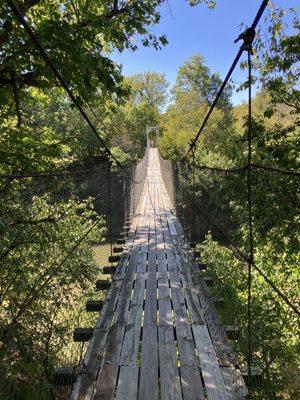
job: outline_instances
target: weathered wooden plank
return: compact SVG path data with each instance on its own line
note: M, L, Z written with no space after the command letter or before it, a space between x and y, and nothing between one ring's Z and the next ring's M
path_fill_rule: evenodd
M220 361L221 365L228 366L233 366L237 365L237 361L229 342L226 333L225 329L222 325L213 301L209 294L208 290L203 279L194 271L193 278L199 299L204 312L205 320L209 330L218 358Z
M140 252L142 253L146 253L146 254L148 253L148 249L149 249L148 243L144 243L140 245L142 246L141 247Z
M178 268L174 251L173 245L172 244L169 246L172 246L172 249L168 248L167 247L166 253L167 251L167 259L168 267L168 271L174 271L172 270L178 271Z
M165 249L160 249L162 250L157 250L157 268L158 272L167 272L167 263Z
M187 272L180 274L182 285L183 283L184 291L184 295L186 300L189 313L193 324L204 324L204 314L198 298L197 293L190 276ZM182 262L184 262L183 259Z
M180 366L181 382L183 397L184 400L204 400L205 398L201 377L200 371L198 366L190 365L183 365L185 366Z
M158 399L158 354L157 331L157 327L154 325L143 326L142 348L141 361L139 384L139 391L138 400L154 400Z
M133 292L131 301L131 305L137 304L141 304L143 306L144 297L145 291L145 286L146 274L144 273L138 273L137 271L135 278Z
M125 324L127 320L127 316L131 299L131 294L133 286L134 276L137 262L139 254L138 253L138 248L136 247L132 252L132 253L128 266L127 272L123 280L122 287L119 293L118 298L118 303L115 312L113 323L118 324Z
M248 390L245 384L244 379L240 370L240 369L233 367L221 367L221 370L227 391L230 400L242 400L246 398L248 394Z
M182 399L181 388L181 384L179 374L176 351L173 326L158 326L159 348L159 362L160 366L161 400L178 400Z
M224 366L221 370L226 386L228 393L231 399L236 399L245 398L247 390L240 371L237 367L237 361L229 342L224 328L221 323L217 313L215 305L212 298L210 296L204 281L200 275L197 266L190 258L190 255L183 254L185 260L190 263L192 275L192 283L196 284L195 291L201 302L205 317L204 319L208 326L216 354L220 362L220 364ZM187 274L188 280L187 286L192 287L190 279L190 274ZM235 376L239 375L238 383L235 384L237 380ZM183 249L185 243L181 243Z
M104 303L103 309L95 327L93 336L90 342L80 369L78 378L72 390L71 399L89 400L91 398L93 391L95 382L100 368L106 341L110 324L113 317L113 312L117 299L117 295L121 285L120 281L113 281L107 299Z
M137 366L120 366L120 372L117 387L116 395L115 400L124 400L126 399L131 400L137 399L138 381L138 372L139 370Z
M158 279L158 301L159 321L159 325L172 325L173 327L173 314L171 304L171 299L168 279Z
M114 398L115 388L116 385L119 367L119 361L124 334L125 328L123 325L113 325L110 329L108 335L106 346L101 369L95 386L95 393L92 399L95 400L110 400Z
M193 325L193 331L196 345L200 361L201 368L208 399L211 400L225 400L229 399L229 398L224 381L217 358L207 327L204 325Z
M147 272L155 274L157 272L156 257L156 244L154 240L151 240L151 242L149 242L149 246L148 261L148 265Z
M147 253L141 253L139 259L136 271L138 273L146 273L147 257Z
M177 234L177 233L174 223L174 221L170 220L168 220L168 224L171 237L172 236L174 235L175 237Z
M180 283L176 283L170 279L171 291L171 295L173 306L174 315L176 323L180 324L185 323L189 323L189 317L185 301Z
M176 333L179 352L180 364L184 366L185 365L198 366L200 365L199 360L196 354L196 348L191 329L191 325L187 323L176 323Z
M175 221L172 234L173 251L168 251L168 257L170 264L170 279L172 282L172 286L180 287L182 295L173 299L174 308L176 309L177 318L176 319L176 333L179 353L182 391L184 399L204 399L205 397L199 367L199 360L196 354L194 341L190 324L183 322L187 320L186 306L183 303L184 299L188 306L189 315L193 321L197 321L203 324L203 316L200 304L198 299L194 292L192 292L188 286L183 287L182 282L186 281L185 277L188 273L184 257L182 256L181 245L177 237L178 237L176 219ZM173 218L172 214L166 213L169 217ZM183 276L180 271L185 273Z
M114 310L118 299L118 295L121 285L121 281L115 280L111 284L109 290L100 315L95 326L94 333L88 347L79 372L78 378L72 390L71 399L90 400L92 395L98 374L101 367L108 333L113 317ZM134 242L134 238L127 238L126 248L130 250L126 254L126 263ZM137 224L138 220L138 216L133 220L133 224Z
M157 280L156 273L148 273L147 275L146 288L145 306L144 321L144 326L147 325L151 325L156 324L157 320Z
M123 345L120 363L122 365L137 365L138 357L138 353L140 341L143 308L143 304L145 281L145 274L139 274L135 282L134 291L130 309L129 312L125 335Z

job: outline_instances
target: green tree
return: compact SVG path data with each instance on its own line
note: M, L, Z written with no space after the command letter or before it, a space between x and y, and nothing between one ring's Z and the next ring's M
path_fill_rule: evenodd
M146 103L160 111L166 104L168 97L168 92L167 92L169 84L168 84L164 75L154 72L149 71L141 74L134 75L130 77L127 77L125 82L129 85L130 89L130 99L134 104L138 105L142 103Z
M211 73L209 69L204 63L203 58L199 55L194 55L179 68L175 86L172 90L173 98L173 102L168 108L163 117L164 125L164 134L160 142L160 147L165 156L179 158L183 156L187 150L189 144L196 135L221 83L219 76L215 73ZM233 123L232 107L230 102L231 90L230 86L225 92L218 106L212 115L197 145L196 158L203 163L212 163L216 158L219 164L223 165L227 163L228 155L231 160L235 155L232 153Z
M181 93L193 90L197 94L199 103L204 104L211 105L221 85L222 81L218 73L211 73L209 68L205 65L203 57L199 54L196 54L184 63L179 69L175 85L173 91L175 98L181 95ZM217 107L225 111L231 108L231 102L230 100L232 92L230 85L228 85L222 95L218 102Z
M146 145L146 126L161 126L161 120L160 111L167 99L168 94L167 90L168 86L164 75L152 72L145 72L147 73L133 75L125 78L124 82L127 87L130 94L127 99L123 104L117 105L109 112L104 124L103 128L112 146L120 148L124 153L128 153L131 160L135 160L142 157L144 153Z
M134 36L138 34L142 36L142 43L148 46L152 45L157 48L166 43L166 39L163 35L159 38L148 32L147 26L159 21L159 14L155 9L162 1L124 2L106 0L85 2L77 1L53 1L46 4L39 0L20 2L19 7L23 15L27 17L35 29L36 33L65 79L77 94L86 101L90 101L91 95L100 90L102 97L111 92L119 95L123 92L120 68L108 58L107 53L113 50L136 49L136 45L133 40ZM2 2L0 10L0 38L1 58L0 81L9 90L15 81L19 89L26 87L47 87L56 86L56 80L41 58L37 50L28 37L26 33L15 20L6 3Z
M287 9L271 4L269 13L265 19L264 32L267 31L267 37L261 28L258 32L258 36L255 43L256 59L256 67L259 74L258 78L261 84L270 96L269 106L266 115L271 115L275 113L279 104L285 104L288 108L289 114L298 116L297 124L299 125L300 101L299 81L300 75L299 63L300 59L300 36L299 32L300 24L299 17L296 10L292 8Z

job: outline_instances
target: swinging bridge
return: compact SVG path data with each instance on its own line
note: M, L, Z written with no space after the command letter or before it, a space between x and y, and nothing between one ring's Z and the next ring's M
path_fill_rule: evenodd
M34 279L22 292L20 307L15 314L8 315L3 337L9 344L13 343L14 330L22 326L20 321L39 298L39 294L53 285L60 268L67 266L73 279L72 269L79 257L80 246L90 232L105 221L107 230L106 242L110 247L109 266L98 265L102 272L111 275L111 279L96 281L96 288L106 299L94 298L86 302L86 310L97 316L95 325L78 327L67 335L82 346L79 353L77 347L61 369L51 364L51 373L46 376L48 356L37 367L46 382L36 397L42 399L101 400L227 400L288 398L295 391L290 375L299 364L292 350L296 348L295 339L300 313L297 303L296 284L291 266L297 259L296 246L291 246L291 261L279 265L285 258L285 247L296 238L297 209L299 202L299 172L274 166L253 164L253 135L251 95L252 71L252 45L257 25L268 3L263 0L252 25L238 37L243 42L197 133L180 161L172 163L162 158L158 148L158 127L148 127L146 152L142 161L130 167L119 162L109 149L76 96L57 68L14 0L5 0L14 16L23 27L44 61L63 88L100 143L104 164L86 171L70 171L29 174L24 172L1 176L3 192L15 181L21 182L19 204L5 204L4 217L8 220L0 226L9 233L23 225L39 229L37 237L49 243L49 255L56 240L51 228L66 230L58 225L77 202L93 198L94 219L86 219L87 230L82 229L74 246L65 250L62 233L61 247L65 252L62 258L57 257L51 271L43 270L38 257L27 260L27 265L37 267ZM196 145L243 53L247 53L248 79L247 164L229 169L196 164L195 156ZM206 263L200 250L209 235L220 245L234 266L216 266L217 262ZM47 217L26 221L15 219L16 208L30 216L35 200L46 195L45 208L49 208ZM13 377L11 386L4 387L5 399L21 399L18 385L21 374L11 374L12 362L7 371L8 380ZM268 253L269 244L278 239L276 252L272 259ZM18 291L19 274L6 290ZM19 230L2 257L14 249ZM261 330L269 313L276 323L269 319L266 331ZM253 299L253 282L257 296L263 291L261 300ZM225 302L224 296L228 304L225 312L219 312ZM288 341L290 347L286 359L284 353ZM242 342L237 347L232 343L238 339ZM68 320L68 305L64 304L67 311L64 322ZM38 382L33 382L33 390L37 390ZM74 212L79 219L80 207ZM157 134L154 139L149 136L153 131ZM116 231L119 236L114 248ZM282 353L277 358L277 346ZM124 224L122 234L118 228Z
M195 263L193 254L166 190L161 174L158 148L148 148L147 168L143 190L132 219L122 254L103 308L95 327L72 394L72 399L158 399L244 399L247 391L241 374L227 338L225 328L221 324L212 300L208 294L207 284L212 282L199 275L199 265Z

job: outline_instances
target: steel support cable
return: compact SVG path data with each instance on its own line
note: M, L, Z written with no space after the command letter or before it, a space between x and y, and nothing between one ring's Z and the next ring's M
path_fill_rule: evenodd
M24 28L26 32L39 51L42 57L62 86L87 123L90 127L95 135L97 137L106 153L109 157L115 161L116 165L118 165L121 169L125 171L124 166L117 160L108 147L105 142L101 137L99 133L84 110L80 103L64 79L62 75L58 70L55 65L48 53L41 43L33 29L28 23L13 0L6 0L6 2L12 11L16 18Z
M43 220L42 218L40 221L35 221L34 225L38 227L42 224L47 223L55 223L55 224L66 216L69 211L77 207L78 207L78 203L76 201L75 203L67 206L67 207L61 214L58 218L53 221L50 220L57 214L57 210L55 210L47 216L48 217ZM22 226L27 225L26 224L31 221L28 221L25 220L17 224L22 225L18 233L18 237L21 234L24 229L24 226L22 229ZM95 200L99 198L99 196L103 196L103 192L100 193L92 198ZM99 181L99 177L92 179L95 180ZM0 255L0 260L4 259L3 258L3 254L1 257ZM104 178L103 176L100 182L102 182ZM10 227L13 225L7 225ZM105 191L104 194L106 193Z
M0 179L7 179L7 182L4 183L4 186L1 186L0 191L0 193L3 197L3 195L8 188L10 184L13 180L24 179L28 178L43 177L75 176L79 175L95 173L97 172L99 173L106 169L108 165L104 165L99 168L91 169L87 170L69 171L59 171L55 172L47 171L31 173L17 174L4 175L4 174L0 175Z
M193 196L195 203L196 201L196 197L195 184L196 180L195 175L195 164L196 164L195 160L196 144L195 145L192 150L192 178ZM193 240L197 239L196 238L196 228L194 223L192 226L192 234L189 236L193 235ZM194 207L192 211L193 217L194 222L195 220L195 216Z
M108 155L114 159L117 164L120 164L114 157L99 134L94 126L85 112L77 99L71 90L61 74L58 70L47 52L41 43L34 31L29 25L20 11L18 7L13 0L6 0L7 3L15 16L23 27L30 38L38 49L42 56L44 60L67 93L72 101L76 106L92 130L100 141L102 146Z
M194 139L193 139L187 152L181 161L183 161L188 157L199 138L207 123L223 92L231 76L243 53L245 49L245 44L250 37L255 34L255 30L259 21L269 2L269 0L263 0L259 9L253 21L251 26L237 38L235 42L241 39L245 41L245 42L240 48L226 76L213 102L210 107L198 132Z
M287 175L296 176L300 177L300 173L299 171L291 170L287 170L280 168L269 166L258 164L251 163L250 165L251 169L258 170L264 170L279 173L283 175ZM214 167L206 165L199 165L195 164L195 169L200 170L206 170L218 172L231 173L245 172L248 168L248 164L244 166L232 168L227 168Z
M223 82L212 104L209 109L199 130L194 139L193 139L187 152L184 156L182 160L183 161L185 161L189 154L191 153L192 149L196 144L209 119L213 111L217 104L219 99L223 93L224 90L236 66L240 59L240 58L244 51L242 47L241 47L236 56Z
M217 223L195 203L195 199L191 199L192 206L208 221L214 225L217 229L230 244L241 258L242 258L246 263L248 258L247 257L242 250L241 250L234 244L230 238L226 233L219 225L218 223ZM182 189L186 192L187 191L187 187L186 187L181 183L179 181L180 189Z
M249 396L251 399L251 378L253 358L252 339L252 269L254 262L254 249L253 226L252 194L252 177L251 173L252 151L252 62L251 58L252 48L252 42L247 45L248 78L248 134L247 138L248 144L248 154L247 177L247 191L248 213L249 241L248 274L248 280L247 284L248 286L247 303L248 333L248 375L249 383L248 388L249 392Z
M55 174L51 174L41 175L44 177L52 177L65 176L69 176L73 177L78 175L85 174L90 171L90 172L95 174L95 172L102 173L100 174L102 175L93 175L92 178L89 175L89 182L93 181L97 183L97 185L102 184L106 178L102 174L107 168L101 168L103 169L90 170L72 173ZM105 189L103 193L103 191L93 197L94 200L98 198L104 193L105 193ZM39 175L31 175L33 178L38 176L39 178ZM34 182L30 182L33 183L33 185L31 187L31 192L34 185Z
M20 306L19 310L7 327L8 329L14 325L20 318L24 313L29 306L37 299L39 294L43 291L52 280L55 275L64 264L68 261L70 257L77 249L83 241L88 235L98 224L101 220L97 219L79 239L72 247L63 259L54 269L49 275L47 270L42 277L39 277L39 281L46 276L45 281L39 285L35 287L33 286L31 290L29 295L25 298Z
M109 233L110 251L111 258L113 255L113 248L112 229L112 213L111 194L111 169L109 165L108 172L108 189L107 194L108 200L107 198L108 204L108 217Z
M53 177L79 175L94 173L99 172L108 168L107 164L105 164L100 167L91 169L83 170L68 171L64 170L52 171L45 171L28 173L20 174L21 173L13 174L0 174L0 179L8 179L12 180L29 178L42 177ZM136 184L140 183L143 179L139 181L132 179L131 180ZM122 171L127 173L126 169L123 165L122 170ZM142 159L139 163L135 164L137 166L141 164L144 160ZM128 168L129 168L133 165L129 165Z
M280 168L263 165L257 164L253 164L252 162L251 167L258 170L259 169L274 172L279 173L283 175L287 175L300 177L300 173L299 171L291 170L287 170Z
M74 176L78 175L89 174L99 172L106 169L107 167L108 166L104 165L99 168L89 169L85 170L63 171L55 171L57 172L46 171L29 173L19 174L12 174L10 175L0 174L0 179L4 179L8 178L12 180L27 178L44 177L51 177L70 176Z

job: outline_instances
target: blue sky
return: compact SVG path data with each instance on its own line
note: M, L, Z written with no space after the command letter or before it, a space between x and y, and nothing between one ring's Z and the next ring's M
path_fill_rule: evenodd
M166 34L170 43L160 51L141 47L135 52L114 53L113 59L122 65L124 74L129 75L150 70L164 73L171 84L175 83L178 68L183 62L196 53L200 53L205 59L206 63L212 71L218 71L223 79L240 45L233 42L241 31L240 24L250 25L259 7L261 0L217 0L217 6L213 11L202 5L195 7L190 7L185 0L169 0L170 9L166 3L160 8L161 14L161 22L151 30L157 35ZM286 7L295 7L299 4L297 0L276 0L276 4ZM233 76L233 81L239 82L245 80L246 72L237 68ZM236 105L246 99L247 93L241 92L233 94L233 101Z

